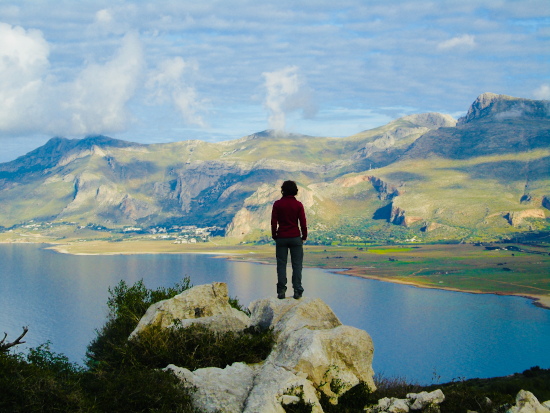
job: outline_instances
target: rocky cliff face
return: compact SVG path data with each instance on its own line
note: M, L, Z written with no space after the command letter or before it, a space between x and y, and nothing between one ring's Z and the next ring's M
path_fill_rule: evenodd
M510 96L491 93L483 93L473 102L466 115L458 120L459 125L467 124L473 121L484 119L493 119L499 121L503 121L509 119L547 119L550 115L550 101L540 101L516 98Z

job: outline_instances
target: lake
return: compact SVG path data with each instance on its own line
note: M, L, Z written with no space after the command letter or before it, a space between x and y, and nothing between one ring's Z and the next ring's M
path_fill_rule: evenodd
M303 282L306 297L320 297L330 306L343 323L366 330L372 337L375 349L373 365L375 372L390 376L399 376L425 384L449 381L453 379L502 376L522 371L536 365L546 369L550 367L550 311L536 307L529 300L519 297L473 294L427 289L341 275L318 269L304 269ZM207 255L187 254L160 254L93 256L80 256L60 254L36 244L0 244L0 333L7 332L9 342L21 333L21 326L28 326L27 345L33 347L50 340L54 351L66 354L71 361L82 362L87 344L95 337L95 330L104 324L107 312L108 289L124 279L129 285L143 278L147 287L170 286L188 275L194 286L219 281L228 283L230 296L236 296L245 305L256 299L275 295L276 272L274 266L242 262L235 262Z

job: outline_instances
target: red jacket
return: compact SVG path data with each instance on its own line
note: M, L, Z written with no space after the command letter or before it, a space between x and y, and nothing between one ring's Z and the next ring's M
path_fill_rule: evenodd
M272 239L283 238L301 237L305 241L307 238L307 226L304 208L302 203L297 200L294 196L287 195L276 201L273 206L271 219Z

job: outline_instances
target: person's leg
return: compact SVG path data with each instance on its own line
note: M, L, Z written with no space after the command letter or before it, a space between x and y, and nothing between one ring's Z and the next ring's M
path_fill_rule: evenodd
M288 255L288 250L287 239L282 238L280 239L276 239L276 250L277 272L278 281L277 284L277 292L278 296L283 295L286 293L287 276L286 271Z
M289 247L291 256L292 270L292 281L294 292L294 296L298 298L302 296L304 290L302 286L302 278L303 256L303 242L300 237L290 239Z

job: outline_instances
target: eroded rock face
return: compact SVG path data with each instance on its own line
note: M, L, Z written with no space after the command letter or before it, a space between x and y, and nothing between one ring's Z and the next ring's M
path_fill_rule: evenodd
M195 323L202 324L217 332L236 331L242 330L250 325L250 320L246 314L231 307L229 303L227 284L218 282L194 287L170 299L161 301L151 305L129 337L132 338L146 327L151 326L169 327L173 325L176 320L184 327Z
M531 218L544 219L545 215L544 210L536 208L538 209L528 209L520 211L512 211L505 215L505 217L508 221L510 225L516 227L522 224L523 220L527 218Z
M165 370L171 371L181 380L184 387L195 389L192 395L195 406L205 412L285 413L284 406L300 400L310 404L314 412L323 412L318 397L321 391L336 405L339 397L361 381L375 391L372 366L373 346L370 336L363 330L343 325L327 304L323 300L304 297L300 300L270 298L254 301L249 307L252 317L229 307L227 286L224 282L194 287L171 299L158 302L150 307L129 338L133 339L140 330L152 325L171 327L175 321L184 326L188 323L202 323L214 331L242 330L249 326L265 329L273 329L276 341L273 350L264 362L256 365L235 363L225 368L204 368L193 371L170 364Z
M256 369L243 363L235 363L223 369L211 367L209 368L198 369L193 372L187 369L176 366L172 364L167 366L164 370L173 372L181 381L184 388L193 390L193 400L194 406L204 412L214 412L237 413L242 412L250 391L253 386Z
M330 398L333 403L337 404L338 397L361 382L366 383L371 389L375 389L373 378L374 373L372 369L373 347L371 338L365 331L349 326L340 326L330 329L312 330L307 327L289 332L280 339L267 361L290 370L305 373L314 386Z
M296 396L300 399L312 405L312 413L318 413L323 412L316 393L316 390L309 380L304 375L290 371L282 367L266 362L259 371L255 378L254 385L250 393L243 411L243 413L284 413L286 410L282 407L288 400L288 396Z

